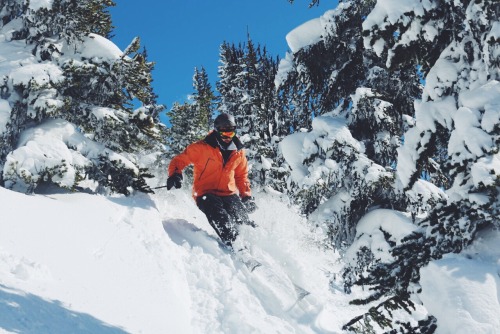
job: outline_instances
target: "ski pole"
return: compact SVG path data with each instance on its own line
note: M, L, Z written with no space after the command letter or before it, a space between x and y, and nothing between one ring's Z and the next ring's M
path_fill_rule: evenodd
M166 188L167 186L166 184L165 186L161 186L152 188L150 189L155 189Z

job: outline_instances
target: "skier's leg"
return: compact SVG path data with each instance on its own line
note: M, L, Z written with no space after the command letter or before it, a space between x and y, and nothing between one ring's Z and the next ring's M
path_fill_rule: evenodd
M246 224L254 226L252 221L249 219L248 214L244 205L241 201L238 195L227 196L221 197L224 207L230 218L231 228L238 232L239 225ZM232 245L233 249L241 261L252 271L261 265L261 263L253 257L250 251L251 247L249 245L248 241L241 237L233 239Z
M212 194L207 194L197 197L196 202L200 210L205 213L210 224L214 229L224 244L232 248L232 242L235 240L238 233L230 216L226 210L223 202L222 197Z
M223 204L225 209L234 222L238 225L245 224L255 227L254 221L251 221L249 217L245 207L238 195L232 195L228 196L222 197Z

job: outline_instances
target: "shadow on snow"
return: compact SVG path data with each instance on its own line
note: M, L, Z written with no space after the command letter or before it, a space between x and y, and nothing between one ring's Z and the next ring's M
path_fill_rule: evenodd
M122 334L127 332L122 329L107 324L87 314L72 311L64 307L61 302L46 300L34 295L12 289L0 284L0 329L11 332L27 334L41 334L70 333L81 334L86 333L93 334L97 333L104 334Z
M191 247L200 247L207 253L213 256L220 256L221 252L228 252L225 247L217 236L212 235L183 219L169 219L163 221L163 227L165 231L169 236L172 241L181 246L186 243Z

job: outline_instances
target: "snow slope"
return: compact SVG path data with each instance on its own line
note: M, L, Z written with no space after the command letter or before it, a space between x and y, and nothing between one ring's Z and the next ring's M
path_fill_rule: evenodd
M278 268L315 294L306 298L298 305L290 305L295 296L287 296L267 282L265 274L250 273L246 267L221 248L205 218L197 209L188 191L163 192L155 196L109 197L85 194L57 194L28 196L0 188L0 198L5 213L0 224L0 326L5 332L41 333L203 333L254 332L311 333L320 328L314 323L325 301L328 279L324 273L332 257L315 248L298 218L283 204L268 205L267 200L260 200L259 227L255 230L244 229L242 233L251 244L256 243L255 254L263 254L262 261ZM285 224L279 217L289 219Z
M41 194L29 196L0 188L0 200L4 212L0 224L0 333L320 333L342 333L341 326L364 310L347 303L355 296L343 294L338 276L334 281L340 284L328 285L342 267L338 253L321 250L316 246L316 235L307 229L302 218L278 198L268 194L256 194L259 210L251 217L260 225L255 229L244 227L240 233L253 253L264 265L252 272L221 247L206 219L196 207L188 190L160 191L152 196L113 197L85 194ZM478 333L500 332L500 325L494 315L499 309L500 290L498 252L499 233L491 234L486 242L475 247L490 248L491 257L478 259L472 255L451 257L434 263L427 268L423 276L424 299L439 290L446 308L439 309L441 298L428 303L444 326L439 333L459 333L460 329L481 322ZM297 303L293 283L306 289L312 293ZM456 266L460 266L460 282L449 284L453 277ZM374 226L380 225L380 215L374 215ZM453 324L444 321L451 314L455 315ZM370 231L369 221L365 221L363 232ZM453 298L461 298L461 305L453 304ZM456 314L469 314L457 319ZM473 274L479 265L482 271Z

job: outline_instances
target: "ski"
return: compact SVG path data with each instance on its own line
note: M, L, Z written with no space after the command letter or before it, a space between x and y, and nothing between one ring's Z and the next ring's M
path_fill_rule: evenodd
M232 252L240 262L241 262L248 268L250 272L252 272L257 268L261 266L262 266L261 262L257 261L250 253L247 248L242 248L241 250L235 251Z
M247 268L249 272L258 276L262 273L272 276L264 276L268 285L274 278L280 277L275 275L275 270L256 259L250 252L249 248L243 244L240 249L235 249L232 247L224 244L215 237L212 239L216 240L221 248L226 251L237 261L243 264ZM289 285L288 290L289 296L294 295L288 302L284 302L286 299L283 294L288 289L286 288L280 292L283 304L283 309L289 311L290 311L304 299L311 294L311 293L291 280L290 277L286 276Z
M250 260L242 261L249 270L251 272L252 272L257 268L263 265L258 261L254 259L248 259Z
M293 284L298 297L297 302L301 301L303 299L307 296L311 294L310 292L294 283Z

